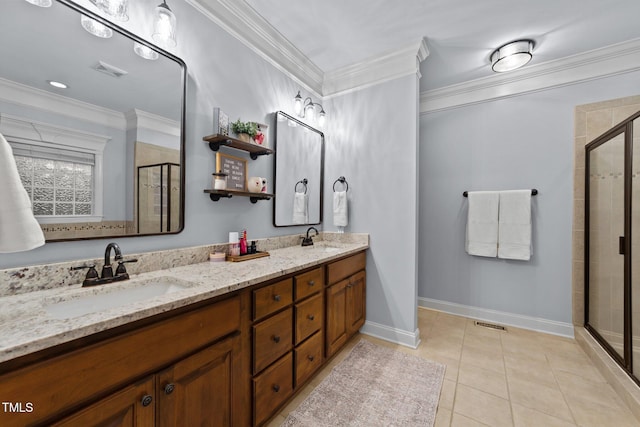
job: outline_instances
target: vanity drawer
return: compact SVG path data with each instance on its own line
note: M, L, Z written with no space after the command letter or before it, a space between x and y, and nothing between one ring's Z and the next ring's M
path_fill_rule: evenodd
M272 415L272 413L291 395L293 388L293 358L290 351L288 354L253 380L255 415L255 425L259 425Z
M295 324L296 340L296 345L304 340L322 327L324 320L323 312L324 314L322 294L319 294L295 305L295 316L296 320Z
M364 251L341 260L331 263L327 267L328 284L333 284L357 272L366 268L366 254Z
M291 303L293 299L292 290L292 279L287 279L259 289L253 292L254 315L253 320L259 319L280 309L285 307Z
M320 267L306 273L294 276L295 290L295 297L297 301L321 290L324 283L324 269Z
M323 340L322 333L319 332L314 335L305 342L295 349L295 369L296 387L297 387L301 384L320 367L323 361L322 357L323 353Z
M279 358L292 348L292 338L293 308L288 309L253 326L254 367L253 372L257 373Z

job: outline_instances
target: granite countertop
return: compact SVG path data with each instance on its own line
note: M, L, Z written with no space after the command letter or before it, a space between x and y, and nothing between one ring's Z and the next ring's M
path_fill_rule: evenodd
M294 246L269 251L271 256L242 262L206 262L132 275L130 280L83 289L81 284L60 288L32 292L0 298L0 362L6 361L99 332L218 296L367 249L368 243L323 242L309 247ZM114 294L110 301L112 308L102 309L85 314L74 312L73 300L97 294ZM144 297L144 291L150 289L148 285L163 287L171 292L156 296ZM114 295L120 290L140 292L134 296ZM83 303L83 309L91 306Z

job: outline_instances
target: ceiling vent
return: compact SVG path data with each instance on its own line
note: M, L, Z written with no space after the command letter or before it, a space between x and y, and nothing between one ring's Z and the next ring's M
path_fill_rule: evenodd
M98 71L104 73L113 77L118 78L122 77L128 74L128 72L102 61L98 61L98 62L93 68Z

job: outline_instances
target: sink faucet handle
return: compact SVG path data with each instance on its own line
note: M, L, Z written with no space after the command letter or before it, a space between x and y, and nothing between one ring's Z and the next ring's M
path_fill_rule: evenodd
M134 259L120 260L118 262L118 266L116 270L116 275L128 274L127 273L124 263L133 263L138 261L138 259L132 258Z
M75 271L79 270L88 269L88 270L85 277L85 282L97 279L99 278L97 271L95 268L95 264L89 264L85 265L72 267L70 269L71 271Z

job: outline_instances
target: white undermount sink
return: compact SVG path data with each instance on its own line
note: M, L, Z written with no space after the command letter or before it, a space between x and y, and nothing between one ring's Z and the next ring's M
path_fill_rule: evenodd
M93 293L87 293L68 300L45 304L45 310L52 317L58 319L68 319L123 306L190 288L190 284L179 283L173 279L166 279L160 278L139 283L123 282L116 285L110 284L98 285ZM119 286L110 290L109 286Z

